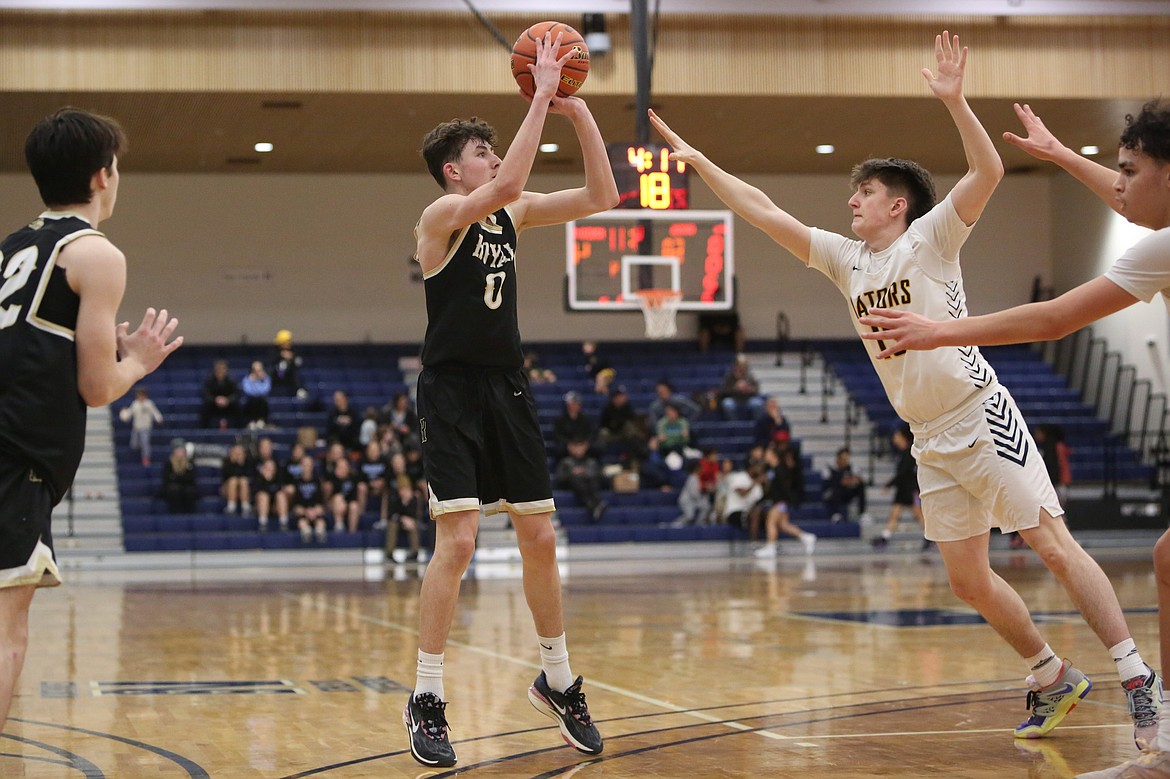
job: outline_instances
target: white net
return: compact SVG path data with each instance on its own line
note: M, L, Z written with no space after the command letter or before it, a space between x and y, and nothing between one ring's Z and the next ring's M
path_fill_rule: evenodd
M664 339L673 337L677 332L676 317L681 299L681 292L668 289L644 289L635 293L638 299L645 318L645 334L647 338L656 339Z

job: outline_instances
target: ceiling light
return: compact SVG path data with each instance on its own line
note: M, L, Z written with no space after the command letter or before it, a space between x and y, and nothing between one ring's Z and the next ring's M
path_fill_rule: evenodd
M273 144L269 142L257 142L254 146L254 151L262 153L272 152L274 148Z
M831 154L835 152L835 147L830 144L822 144L815 147L815 152L819 154Z
M1085 145L1080 148L1080 153L1083 155L1090 156L1098 154L1100 150L1098 146L1094 145Z
M539 147L539 151L543 153L556 153L559 149L559 145L556 143L542 143Z

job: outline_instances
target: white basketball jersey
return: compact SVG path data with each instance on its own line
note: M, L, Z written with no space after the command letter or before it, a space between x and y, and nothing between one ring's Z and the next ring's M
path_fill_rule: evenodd
M911 311L935 320L967 317L967 312L958 254L971 229L961 221L949 196L914 222L891 246L880 252L871 252L864 242L813 228L809 265L831 278L848 301L858 334L866 329L856 322L872 308L881 307ZM910 425L915 434L929 434L945 428L990 394L997 384L996 374L976 347L944 347L928 351L903 352L879 361L873 356L884 347L881 341L863 341L890 401L898 415Z

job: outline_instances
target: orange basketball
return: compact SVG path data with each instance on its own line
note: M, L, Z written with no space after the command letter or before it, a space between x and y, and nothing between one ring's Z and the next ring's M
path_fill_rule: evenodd
M572 95L581 87L589 71L590 62L589 51L580 33L568 25L552 21L544 21L533 25L520 35L513 47L510 61L512 73L523 93L530 97L534 94L534 77L527 66L536 62L536 44L549 30L554 41L558 33L562 34L561 45L558 57L571 50L576 53L563 65L557 95L563 98Z

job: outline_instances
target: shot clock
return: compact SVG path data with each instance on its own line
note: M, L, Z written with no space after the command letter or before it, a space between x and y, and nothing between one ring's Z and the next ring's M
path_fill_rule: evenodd
M684 162L669 160L669 146L661 144L612 143L607 146L609 160L619 192L619 209L645 209L657 211L689 208L688 169Z

